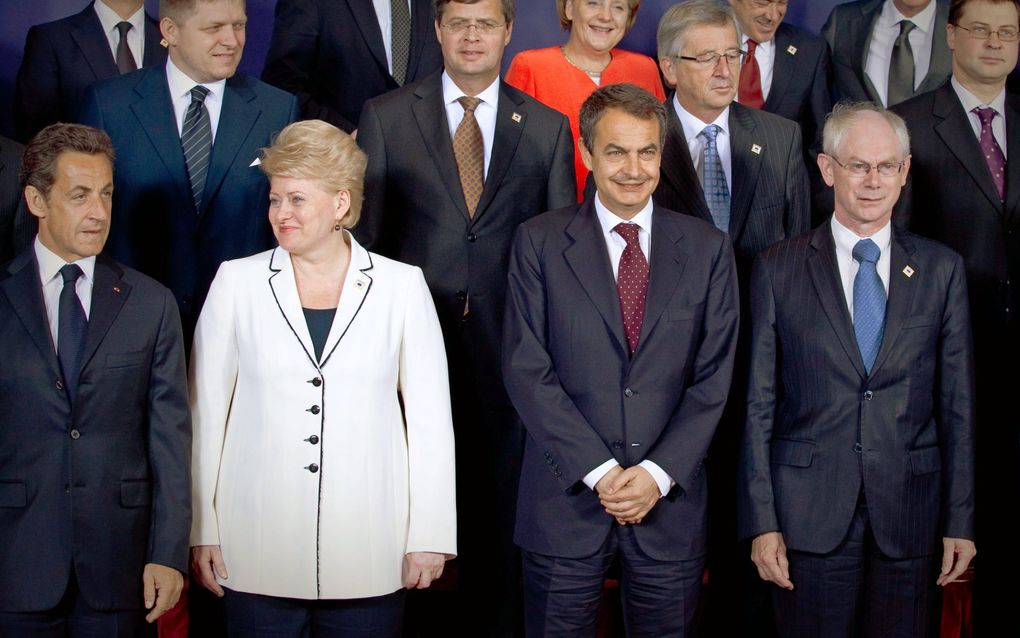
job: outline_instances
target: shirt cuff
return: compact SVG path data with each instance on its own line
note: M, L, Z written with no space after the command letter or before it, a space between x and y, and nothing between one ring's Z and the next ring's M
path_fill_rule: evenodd
M660 498L666 496L675 483L669 475L664 470L651 460L645 459L638 464L649 472L659 488L660 494Z
M582 480L585 485L590 489L594 490L598 482L612 469L618 465L618 463L615 459L611 458L584 476Z

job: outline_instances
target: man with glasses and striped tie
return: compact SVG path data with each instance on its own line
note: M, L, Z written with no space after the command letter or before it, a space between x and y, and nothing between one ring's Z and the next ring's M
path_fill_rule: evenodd
M937 627L938 588L961 576L974 556L974 419L972 346L963 259L945 247L892 226L892 212L911 167L910 138L902 118L869 103L839 103L825 124L819 166L824 180L834 189L835 209L832 218L817 229L764 251L755 262L750 288L751 358L746 424L739 468L739 533L752 541L752 559L762 579L772 584L778 627L781 636L930 636Z

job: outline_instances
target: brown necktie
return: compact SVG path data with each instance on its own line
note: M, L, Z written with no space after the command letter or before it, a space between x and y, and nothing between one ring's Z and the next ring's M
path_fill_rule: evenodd
M748 38L746 57L740 71L738 86L738 101L742 104L751 108L760 109L764 106L763 90L761 85L760 70L755 56L755 52L758 42Z
M619 223L612 229L626 240L627 244L621 256L618 268L617 285L621 308L625 334L631 355L637 350L644 316L649 277L649 265L640 245L639 236L639 225L632 223Z
M457 99L464 109L464 115L453 136L453 148L463 193L469 216L474 216L484 185L484 148L482 134L474 114L482 99L475 97L463 96Z

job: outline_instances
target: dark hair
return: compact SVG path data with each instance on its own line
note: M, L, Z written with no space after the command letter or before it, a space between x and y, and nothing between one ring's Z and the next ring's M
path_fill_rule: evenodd
M441 20L446 5L455 2L462 4L475 4L482 0L435 0L435 18L437 22ZM503 14L505 21L509 24L513 22L515 15L515 0L500 0Z
M91 127L79 124L55 123L44 128L30 140L24 151L19 177L22 187L33 186L47 198L56 178L56 166L61 153L74 152L95 155L102 154L106 156L112 167L115 159L114 147L110 138L104 131Z
M627 83L606 85L593 92L580 107L580 136L589 152L593 152L593 140L595 127L609 109L618 109L638 119L645 120L657 119L659 126L660 149L665 142L666 128L666 112L663 104L647 91L633 84Z
M183 23L195 10L199 2L211 3L218 0L159 0L159 18L169 18L179 25ZM242 3L246 5L246 0L240 0Z
M948 23L956 26L965 8L972 0L952 0L949 11L948 18ZM1018 13L1020 13L1020 0L982 0L991 4L1012 4L1017 7Z

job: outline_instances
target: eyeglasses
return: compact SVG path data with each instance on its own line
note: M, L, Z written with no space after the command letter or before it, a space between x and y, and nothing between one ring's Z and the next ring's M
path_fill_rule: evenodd
M892 177L898 175L901 171L906 161L894 162L885 162L875 165L863 162L854 161L844 164L833 156L828 156L838 165L849 173L852 177L859 178L865 178L874 168L881 177Z
M708 52L702 53L696 56L686 56L682 55L672 56L676 59L691 61L695 62L703 67L710 68L715 67L718 63L720 59L725 59L728 65L735 65L740 63L746 53L745 51L738 49L730 49L723 52Z
M457 35L467 32L473 26L479 35L488 35L493 33L497 30L505 27L506 23L500 23L489 20L482 20L474 22L466 20L454 19L444 24L440 24L440 28Z
M788 5L788 0L751 0L751 5L757 8L767 8L771 5L776 5L781 8L786 8Z
M967 31L973 38L983 40L989 39L994 33L1001 42L1013 42L1020 39L1020 29L1009 27L993 30L986 26L982 25L975 25L971 27L965 27L955 23L953 26Z

